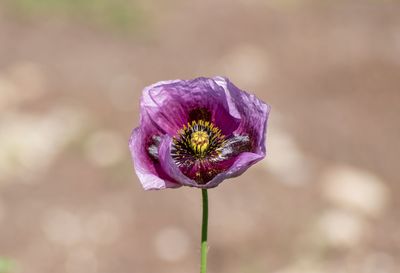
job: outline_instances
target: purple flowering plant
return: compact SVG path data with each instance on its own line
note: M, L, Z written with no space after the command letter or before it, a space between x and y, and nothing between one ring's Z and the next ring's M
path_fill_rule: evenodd
M206 78L202 77L191 80L176 80L159 82L144 88L140 106L140 125L133 130L129 143L136 173L142 185L145 190L155 190L185 186L201 188L203 200L203 213L201 255L201 273L206 273L207 251L208 201L207 189L215 187L226 179L238 176L244 172L252 165L264 158L266 153L265 141L266 133L266 126L270 110L270 106L266 104L253 95L239 89L227 79L222 77Z

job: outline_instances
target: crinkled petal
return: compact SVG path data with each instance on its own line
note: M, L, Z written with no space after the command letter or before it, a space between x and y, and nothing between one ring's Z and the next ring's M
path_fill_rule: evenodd
M150 157L147 149L148 147L148 140L152 135L156 131L148 124L141 124L141 127L134 129L129 142L129 146L131 154L133 159L135 171L142 185L145 190L158 189L171 188L175 188L181 185L175 181L165 174L160 167L160 164L156 162ZM142 122L146 119L142 118Z
M215 77L214 81L225 90L229 107L231 113L240 116L240 124L236 129L234 133L236 135L248 135L252 141L252 152L265 156L266 150L265 144L266 138L267 121L271 107L257 98L255 95L249 94L239 89L227 79L222 77Z
M210 114L210 121L220 128L225 135L229 135L236 129L239 124L239 115L230 109L225 90L212 79L204 78L199 78L192 80L181 80L165 81L154 84L144 89L141 104L141 109L148 114L153 122L165 133L174 136L180 128L189 121L191 112L197 109L207 109Z
M264 158L264 155L260 155L255 153L244 152L237 157L235 161L230 168L226 171L219 174L206 184L203 186L206 188L212 188L217 186L223 181L226 179L236 177L240 175L248 169L248 168Z

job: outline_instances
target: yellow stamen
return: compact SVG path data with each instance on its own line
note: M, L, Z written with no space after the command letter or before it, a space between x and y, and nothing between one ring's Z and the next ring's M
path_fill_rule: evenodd
M207 133L208 132L202 131L192 132L190 143L192 148L196 153L200 153L201 154L208 148L209 144L209 137Z

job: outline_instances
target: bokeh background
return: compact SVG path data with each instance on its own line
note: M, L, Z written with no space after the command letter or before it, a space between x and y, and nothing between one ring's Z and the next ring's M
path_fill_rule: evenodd
M0 273L179 273L198 272L200 251L201 195L199 190L187 188L144 193L134 173L127 145L131 129L138 125L140 93L143 87L159 80L204 76L225 75L240 87L255 94L272 105L268 133L268 157L240 177L226 182L210 192L209 273L400 273L400 187L399 183L400 123L400 1L379 0L319 1L303 0L141 1L107 0L0 0Z

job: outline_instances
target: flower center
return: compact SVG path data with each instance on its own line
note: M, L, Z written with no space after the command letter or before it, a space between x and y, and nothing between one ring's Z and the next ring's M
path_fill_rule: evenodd
M199 120L190 122L177 132L177 136L173 140L172 155L173 157L179 165L185 164L185 162L197 159L201 160L208 156L218 153L218 150L225 140L225 136L222 134L221 130L212 123L208 121Z

